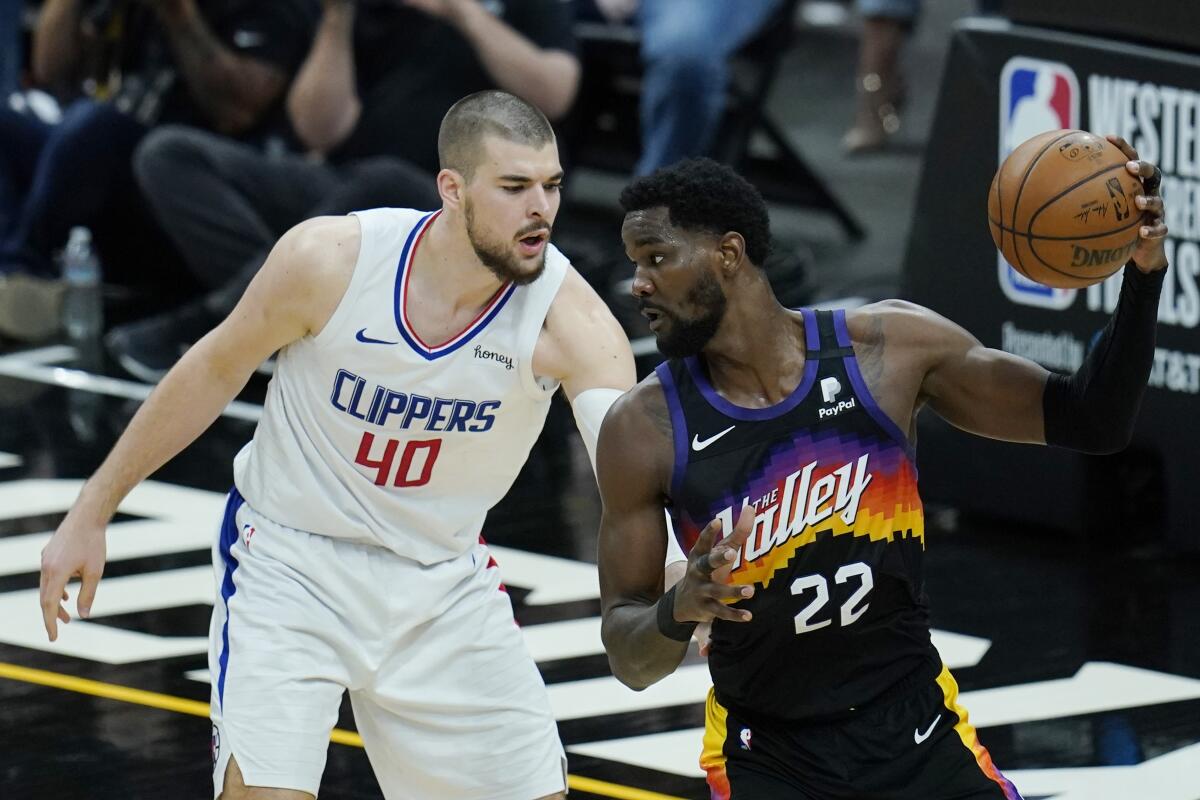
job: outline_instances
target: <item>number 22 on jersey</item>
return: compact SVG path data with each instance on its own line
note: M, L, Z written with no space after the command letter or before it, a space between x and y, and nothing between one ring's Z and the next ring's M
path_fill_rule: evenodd
M802 595L811 590L815 591L815 596L794 618L796 634L804 634L832 625L833 617L817 620L813 620L829 602L830 594L827 580L821 573L797 577L791 584L791 594ZM870 565L863 562L855 562L840 567L835 574L835 583L840 585L852 581L858 581L858 586L840 607L840 622L843 627L851 625L865 613L870 604L864 600L874 587L873 575Z

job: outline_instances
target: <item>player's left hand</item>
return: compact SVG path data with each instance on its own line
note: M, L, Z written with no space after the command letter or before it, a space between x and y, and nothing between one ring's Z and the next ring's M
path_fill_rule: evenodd
M1162 175L1160 169L1153 163L1139 159L1136 150L1121 137L1109 135L1106 139L1120 149L1129 160L1126 166L1129 173L1141 179L1145 192L1135 198L1136 205L1142 212L1142 225L1139 231L1139 240L1131 259L1142 272L1149 273L1165 268L1167 264L1164 246L1167 233L1163 202L1159 192Z

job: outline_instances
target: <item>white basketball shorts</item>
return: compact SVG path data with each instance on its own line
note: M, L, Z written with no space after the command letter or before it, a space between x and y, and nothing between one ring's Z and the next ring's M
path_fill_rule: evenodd
M542 679L518 630L496 566L482 544L456 559L428 567L378 547L342 541L282 526L258 515L235 490L231 492L213 558L218 590L210 632L214 775L214 796L220 796L229 756L235 757L247 785L298 790L317 795L343 692L349 690L355 721L383 794L389 800L531 800L565 790L565 758Z

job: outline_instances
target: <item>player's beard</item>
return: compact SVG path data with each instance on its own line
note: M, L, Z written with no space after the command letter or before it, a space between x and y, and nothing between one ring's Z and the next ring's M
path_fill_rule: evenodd
M668 318L669 322L665 330L657 333L657 347L663 355L669 358L684 358L696 355L703 349L716 333L727 308L727 297L717 279L706 271L687 292L685 303L699 310L699 315L686 319L657 306L653 306Z
M514 252L512 242L507 244L489 239L487 235L477 227L472 205L469 198L464 197L463 208L468 238L480 262L500 280L518 285L530 284L544 272L546 251L549 246L548 240L533 265L525 264ZM548 226L536 226L534 230L543 229Z

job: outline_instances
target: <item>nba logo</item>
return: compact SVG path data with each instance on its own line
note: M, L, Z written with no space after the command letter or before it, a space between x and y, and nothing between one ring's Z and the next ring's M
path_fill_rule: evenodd
M752 731L747 727L743 727L740 732L739 736L741 749L746 750L751 750Z
M1074 72L1064 64L1017 56L1010 59L1004 66L1001 74L999 144L998 166L1018 145L1038 134L1055 129L1077 129L1079 125L1079 86ZM1016 270L997 252L999 283L1006 297L1015 303L1058 310L1068 308L1074 301L1078 290L1047 287L1027 279Z

